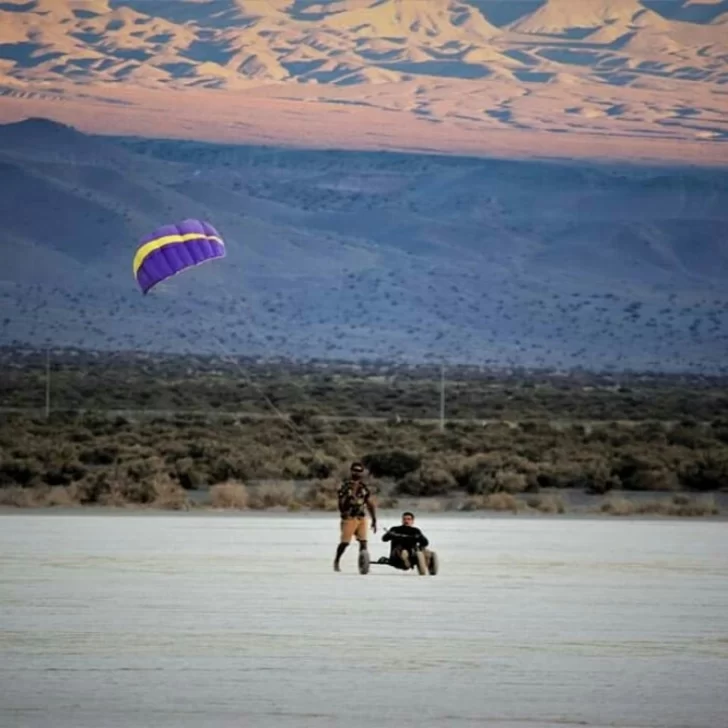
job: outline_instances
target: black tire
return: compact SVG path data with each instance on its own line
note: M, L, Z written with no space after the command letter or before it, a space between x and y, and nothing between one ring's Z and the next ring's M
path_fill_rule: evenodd
M425 554L421 551L416 551L416 564L419 575L427 575L427 560Z
M358 566L360 574L368 574L370 569L370 558L369 554L367 550L360 550L358 558Z
M439 561L436 552L431 552L428 566L429 574L433 576L438 573L439 565Z

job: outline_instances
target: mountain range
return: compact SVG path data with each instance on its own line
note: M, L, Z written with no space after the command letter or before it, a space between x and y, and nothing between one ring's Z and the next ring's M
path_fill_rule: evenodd
M337 0L0 0L0 121L17 121L30 116L51 118L91 133L341 149L402 150L508 157L591 158L726 165L728 157L728 0Z
M44 118L0 125L0 213L4 222L0 236L0 343L283 357L467 363L491 366L725 372L728 349L728 171L712 168L487 159L381 151L304 150L92 135ZM228 249L226 258L186 271L142 296L132 276L132 260L140 239L159 225L188 218L209 220L221 233Z

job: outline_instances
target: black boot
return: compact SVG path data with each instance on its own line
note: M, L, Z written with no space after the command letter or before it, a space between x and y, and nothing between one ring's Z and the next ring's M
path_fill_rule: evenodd
M338 572L340 571L340 567L339 563L342 556L348 545L347 543L340 543L337 548L336 554L334 562L334 571Z

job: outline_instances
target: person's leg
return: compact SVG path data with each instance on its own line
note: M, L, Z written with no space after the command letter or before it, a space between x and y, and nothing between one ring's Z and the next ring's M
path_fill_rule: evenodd
M402 569L409 568L404 562L402 556L403 550L400 546L400 548L393 548L390 553L389 564L398 569Z
M428 571L432 570L431 569L432 561L432 552L428 549L423 547L422 551L425 557L425 562L427 566Z
M356 519L356 527L355 532L359 545L360 551L363 551L367 549L368 527L368 519L365 517Z
M334 563L334 571L340 571L340 559L350 543L357 525L355 519L345 518L347 519L341 519L340 528L340 543L338 544Z
M410 569L412 564L409 549L403 548L400 552L400 558L402 562L405 569Z

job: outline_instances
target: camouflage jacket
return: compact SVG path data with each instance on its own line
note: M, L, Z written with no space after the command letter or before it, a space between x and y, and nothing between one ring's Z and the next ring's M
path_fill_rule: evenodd
M352 480L347 479L342 484L337 493L338 499L338 505L340 513L343 518L355 518L367 516L366 506L372 494L368 486L361 481L358 483Z

